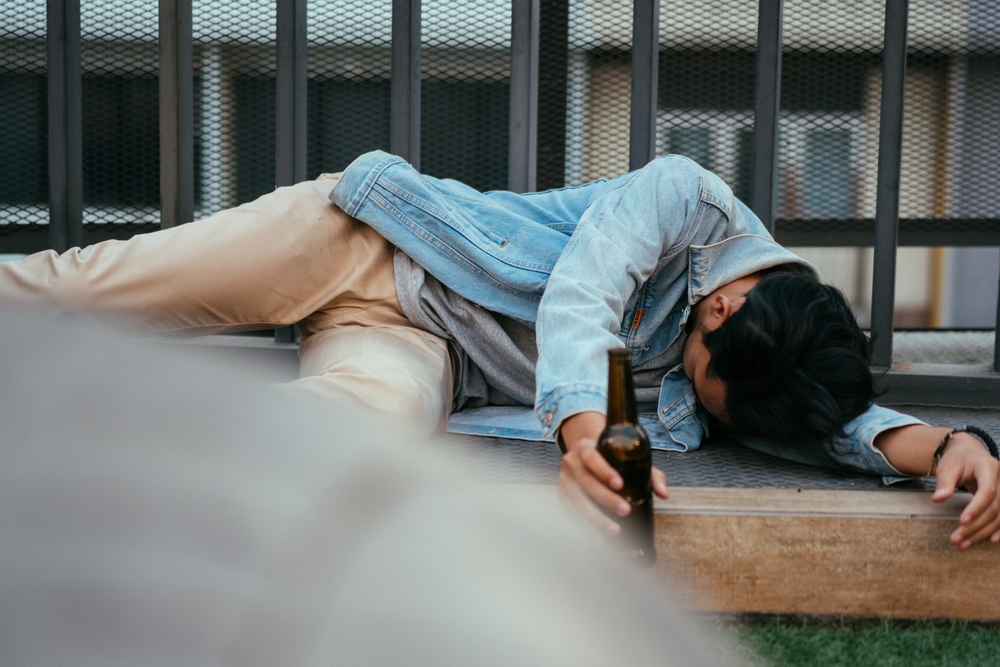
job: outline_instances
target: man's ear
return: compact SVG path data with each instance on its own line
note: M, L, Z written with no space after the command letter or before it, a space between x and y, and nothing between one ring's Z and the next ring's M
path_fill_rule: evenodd
M712 299L709 305L709 313L714 325L713 329L728 320L733 312L733 303L723 294L716 294Z

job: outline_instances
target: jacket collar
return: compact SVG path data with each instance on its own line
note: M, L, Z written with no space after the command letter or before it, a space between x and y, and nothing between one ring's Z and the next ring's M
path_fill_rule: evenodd
M739 278L783 264L797 264L805 267L818 277L816 270L812 265L767 237L757 235L745 234L731 237L714 244L702 246L689 246L688 305L693 305L719 288Z

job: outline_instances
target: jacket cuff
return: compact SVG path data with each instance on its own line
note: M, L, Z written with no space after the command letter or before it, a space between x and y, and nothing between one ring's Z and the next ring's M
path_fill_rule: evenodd
M557 388L536 403L535 412L541 424L543 437L552 437L559 429L564 420L578 413L589 411L594 411L605 414L607 405L607 398L606 391L601 387L588 384L575 384Z
M384 170L392 165L406 162L402 158L380 151L374 151L364 154L355 159L344 171L330 195L330 200L349 215L355 216Z

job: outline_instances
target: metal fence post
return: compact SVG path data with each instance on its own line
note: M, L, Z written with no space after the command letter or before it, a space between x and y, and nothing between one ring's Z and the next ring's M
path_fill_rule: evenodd
M760 0L758 12L754 113L753 158L749 206L773 236L775 232L775 205L778 153L778 125L780 109L780 97L783 21L783 0Z
M70 247L83 245L82 231L82 109L80 8L79 0L47 0L48 165L49 169L49 246L62 253Z
M276 164L275 172L276 185L280 187L292 185L307 178L307 43L306 0L277 0L276 45Z
M538 109L538 84L540 12L539 0L513 0L511 42L508 184L508 189L515 192L530 192L536 189Z
M658 61L659 13L659 0L634 0L631 60L631 91L629 169L634 170L642 167L655 157L655 140L657 108Z
M569 0L540 0L539 5L538 110L536 176L535 189L545 190L563 187L565 183L569 52Z
M994 345L994 354L993 371L999 373L1000 373L1000 290L998 290L998 297L996 317L996 324L994 334L995 338Z
M421 80L421 0L392 0L391 88L391 110L390 151L406 160L416 169L420 169Z
M307 58L307 0L277 0L276 33L276 146L275 181L277 187L290 186L307 178L307 95L308 81ZM291 325L275 329L275 343L293 343L295 338L295 327Z
M161 229L192 221L194 204L193 115L192 7L191 0L159 0L159 30L160 52L159 76L161 220Z
M892 360L892 340L897 243L901 178L901 158L904 88L907 40L908 0L886 0L885 26L876 203L872 298L871 315L872 365L876 367L889 367Z

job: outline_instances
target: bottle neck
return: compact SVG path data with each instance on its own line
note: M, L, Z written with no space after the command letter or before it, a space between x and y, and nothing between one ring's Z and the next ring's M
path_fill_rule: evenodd
M608 393L607 420L608 425L622 423L637 424L637 413L631 369L630 356L628 350L610 350L609 357Z

